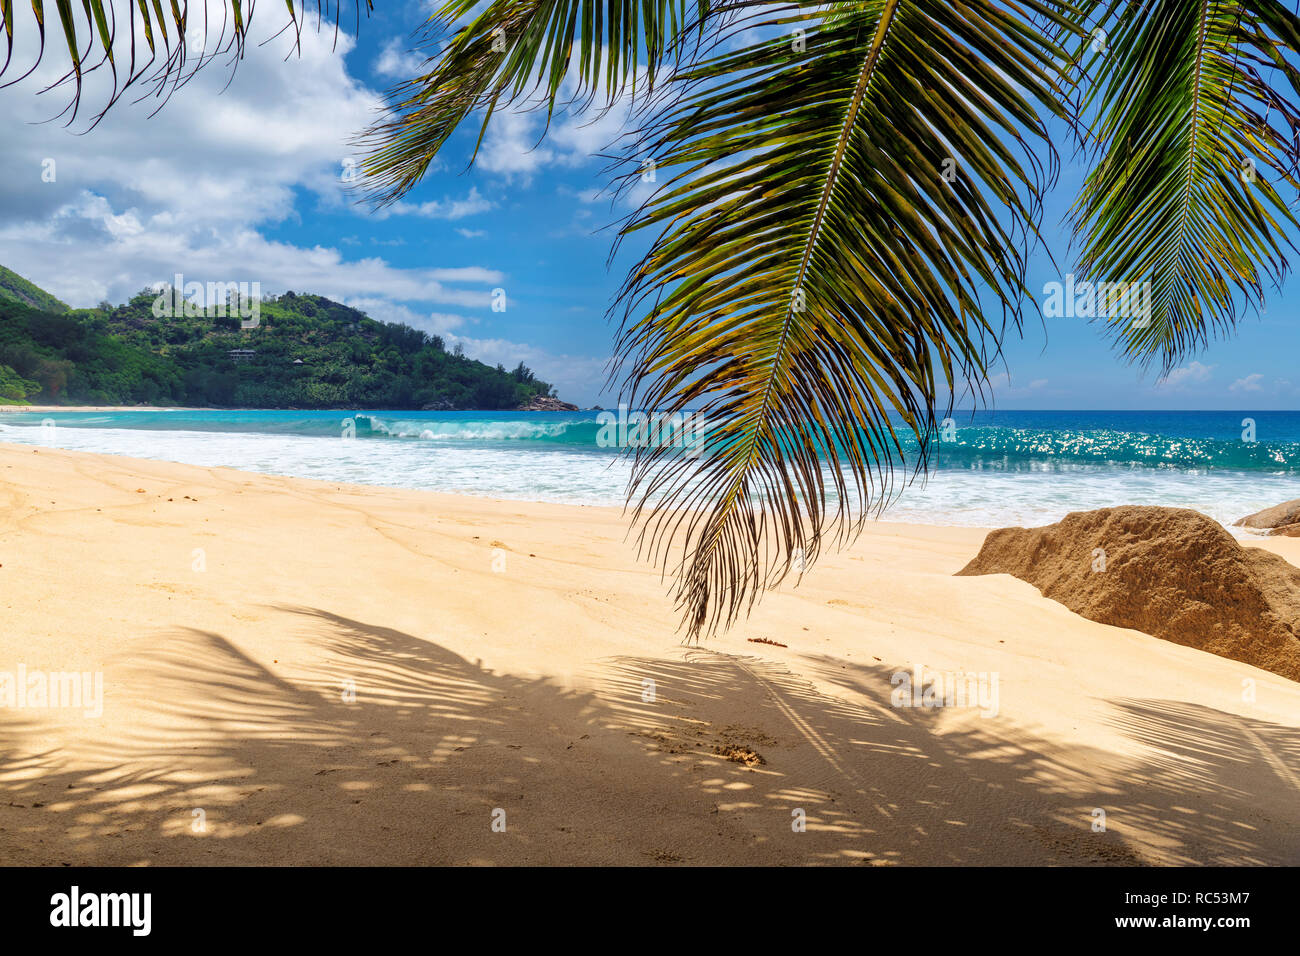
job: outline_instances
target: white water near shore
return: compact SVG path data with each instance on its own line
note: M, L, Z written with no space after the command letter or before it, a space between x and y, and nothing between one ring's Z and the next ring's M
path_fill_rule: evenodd
M331 481L431 490L506 499L594 505L622 505L631 467L617 451L572 439L575 428L595 432L594 415L581 422L492 417L388 423L377 417L361 426L384 436L344 440L336 430L339 413L319 417L321 434L294 433L288 423L279 431L220 430L224 427L247 429L242 422L228 426L219 419L202 422L203 428L122 427L133 419L145 421L144 415L98 414L54 418L55 428L39 427L50 418L33 414L0 419L0 440L80 451L112 454ZM1125 504L1146 504L1193 508L1227 525L1246 514L1300 495L1300 478L1288 472L1207 467L1146 467L1135 463L1091 462L1049 457L1016 459L990 454L983 458L940 467L925 478L898 485L883 518L922 524L986 527L1039 525L1056 521L1069 512Z

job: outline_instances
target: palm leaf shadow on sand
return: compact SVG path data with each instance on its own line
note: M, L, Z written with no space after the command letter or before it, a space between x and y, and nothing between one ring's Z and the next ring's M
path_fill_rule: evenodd
M273 863L378 864L467 863L1140 863L1152 858L1127 838L1136 831L1164 845L1161 859L1206 862L1295 862L1298 847L1267 842L1241 822L1258 792L1250 782L1277 769L1210 733L1217 712L1157 701L1122 704L1115 714L1134 733L1159 738L1167 760L1109 767L1101 755L1070 753L1005 721L975 721L975 729L938 733L936 711L889 708L890 668L850 666L832 658L808 659L847 695L828 697L772 661L695 650L678 660L620 657L597 662L579 691L554 678L499 674L425 639L310 608L279 608L288 626L304 628L313 652L310 680L291 682L276 676L219 634L189 629L165 633L155 650L119 673L108 693L151 694L145 718L119 739L79 755L74 770L59 750L35 747L36 729L5 718L0 725L0 847L8 863ZM1300 736L1290 729L1250 721L1250 731L1293 767ZM1093 834L1088 811L1098 804L1112 809L1112 832ZM1177 748L1197 754L1199 776L1191 782ZM1195 781L1209 805L1189 816ZM506 832L492 831L492 813L505 810ZM195 808L205 811L206 833L194 832ZM794 831L795 810L806 814L807 832Z
M998 790L999 815L1025 830L1026 837L1058 846L1080 828L1089 839L1094 809L1105 809L1108 829L1122 835L1135 862L1222 865L1294 864L1300 861L1300 833L1297 829L1297 800L1300 794L1300 729L1242 716L1185 701L1119 698L1098 702L1106 706L1105 722L1145 750L1143 757L1126 757L1101 748L1072 752L1023 733L1012 725L990 723L990 733L947 733L931 737L931 769L963 769L972 787ZM891 668L847 664L838 658L822 657L820 674L850 692L883 693L887 702ZM998 725L1004 740L980 754L981 738L987 747ZM1066 829L1043 828L1041 817L1060 822Z

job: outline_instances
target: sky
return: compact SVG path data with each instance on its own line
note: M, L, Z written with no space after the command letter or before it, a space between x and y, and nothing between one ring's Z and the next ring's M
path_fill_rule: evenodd
M473 167L467 168L473 135L458 132L426 178L399 204L379 214L359 203L350 182L359 152L351 140L375 119L387 88L422 69L412 36L432 10L423 2L381 2L359 28L346 12L343 32L305 30L297 54L284 37L269 39L283 25L275 4L258 10L248 51L233 75L221 59L208 65L156 112L159 101L128 93L92 131L85 120L102 98L102 77L88 80L82 117L69 126L54 118L69 100L66 87L38 93L66 64L53 56L27 80L0 93L0 262L76 307L119 302L161 280L258 282L266 295L289 290L327 295L383 320L400 321L439 335L474 358L511 367L523 361L570 403L613 405L617 392L604 387L615 330L606 313L639 247L630 243L608 264L615 224L638 197L611 200L601 156L622 130L626 112L556 118L541 144L542 118L534 113L505 114L492 125ZM1260 316L1248 315L1230 340L1221 340L1165 378L1122 363L1096 326L1078 318L1040 319L1032 303L1023 337L1010 337L992 381L992 407L1011 409L1292 409L1300 407L1298 280L1293 278ZM1034 291L1062 278L1071 261L1063 217L1084 176L1067 150L1060 180L1045 209L1043 231L1052 255L1035 254L1027 282ZM34 33L21 22L14 56L24 69L34 60ZM505 311L492 308L496 289L504 290Z

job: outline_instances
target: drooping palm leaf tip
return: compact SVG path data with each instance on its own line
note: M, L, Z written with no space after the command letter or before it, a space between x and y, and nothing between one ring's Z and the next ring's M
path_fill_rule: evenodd
M225 0L212 4L192 5L186 0L80 0L55 0L56 25L49 25L62 39L49 38L56 51L47 50L45 0L31 0L32 22L18 20L26 11L15 11L14 0L0 0L0 14L6 47L0 78L7 79L0 88L20 82L57 51L65 52L67 71L47 86L46 90L73 84L72 95L65 109L69 124L76 119L86 77L106 67L111 77L104 105L95 113L96 124L127 90L142 82L162 103L201 68L215 59L228 57L232 67L243 57L254 12L255 0ZM284 0L287 11L281 32L292 30L296 49L303 25L310 19L306 0ZM317 28L333 19L336 38L343 6L341 0L316 0L315 19ZM15 37L20 38L34 30L38 41L36 58L29 65L14 61ZM361 0L352 2L358 23L361 18ZM373 0L363 0L367 15L373 10Z
M1054 156L1037 108L1064 116L1059 78L1067 56L1032 19L1066 23L1049 5L939 0L881 0L847 5L819 23L803 7L736 23L735 34L769 36L688 66L676 80L686 90L648 130L648 152L671 177L623 232L658 231L649 255L633 269L622 291L626 316L616 352L627 365L626 396L633 407L697 411L713 425L704 455L694 464L665 447L638 449L633 484L642 543L660 560L675 562L678 603L691 638L731 625L761 593L815 558L826 539L840 545L889 494L893 464L904 456L893 412L917 439L923 465L943 384L950 395L962 380L982 377L1008 321L1020 325L1027 237L1034 238L1043 180L1028 141Z
M1262 307L1265 282L1276 287L1289 268L1285 253L1297 219L1277 189L1300 190L1295 173L1300 153L1300 75L1294 61L1300 46L1300 20L1275 0L1247 0L1243 3L1208 0L1160 0L1142 5L1106 0L1087 7L1097 31L1084 49L1089 88L1083 104L1089 132L1087 155L1095 161L1070 216L1081 245L1080 271L1088 281L1150 283L1150 314L1108 316L1108 330L1127 359L1169 371L1216 335L1230 332L1246 309Z

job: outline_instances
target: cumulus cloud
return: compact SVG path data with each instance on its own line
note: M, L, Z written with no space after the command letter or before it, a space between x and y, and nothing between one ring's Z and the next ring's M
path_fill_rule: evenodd
M540 142L542 131L541 120L533 114L516 110L507 110L496 113L492 119L477 158L479 168L511 178L516 177L527 179L534 173L557 159L557 152Z
M499 271L479 266L443 268L398 269L376 256L346 262L337 249L320 246L306 248L268 239L254 229L170 231L154 227L137 213L116 214L104 198L88 192L44 223L0 225L0 248L8 265L74 306L90 306L104 298L117 303L157 281L169 281L179 272L189 281L258 281L265 294L289 289L317 293L340 300L348 296L374 294L401 301L425 301L465 307L489 308L490 290L505 278Z
M400 38L395 38L388 41L383 47L373 66L374 72L379 76L399 81L404 81L423 74L427 69L426 56L405 48Z
M344 58L354 40L342 34L334 51L332 33L303 32L300 55L285 59L287 36L249 54L233 77L219 62L206 66L154 116L157 100L134 101L128 93L88 135L81 120L71 127L45 122L63 106L70 92L65 86L37 96L38 89L59 74L58 58L43 64L34 75L6 92L5 150L0 162L0 206L7 221L51 215L87 188L105 196L117 209L137 208L144 217L166 213L168 224L213 225L283 218L293 212L294 187L304 185L331 201L346 202L343 178L351 137L371 119L382 98L347 74ZM109 76L102 70L89 74L83 96L87 106L103 101ZM49 167L52 160L53 181L43 174Z
M1192 361L1186 366L1172 370L1156 382L1154 387L1158 389L1180 390L1189 386L1202 384L1210 380L1213 370L1217 366L1211 365L1207 366L1197 361Z
M577 98L585 102L588 91L581 91L575 64L561 85L557 102L561 104L550 118L532 102L519 102L494 113L477 160L480 167L511 180L531 181L534 174L549 166L574 167L584 165L594 158L624 152L634 104L631 95L625 92L610 100L608 88L601 84L587 109L580 111L567 109L562 105ZM637 89L645 89L647 76L643 72L637 78Z
M490 210L495 206L494 202L481 195L476 187L471 187L467 195L462 199L453 199L445 196L442 200L433 200L415 204L399 201L387 207L378 214L376 218L383 218L389 215L413 215L428 218L447 220L457 220Z
M1263 375L1260 373L1251 373L1244 377L1236 380L1229 386L1229 391L1237 391L1256 392L1262 390L1262 384Z
M266 293L291 289L336 297L383 294L391 299L487 308L491 287L503 280L500 272L484 267L398 269L375 257L346 262L337 249L267 240L264 226L298 217L299 191L305 188L322 204L343 209L348 203L349 140L371 120L382 99L347 73L344 55L353 48L353 38L341 34L335 51L332 31L302 33L301 54L284 59L286 37L252 50L233 77L217 63L205 67L154 117L155 103L122 101L86 136L56 123L38 123L60 107L60 90L37 96L39 85L56 77L58 59L6 94L5 149L0 157L0 261L77 307L122 300L153 283L181 274L194 281L259 281ZM490 201L472 189L467 196L411 205L411 215L457 220L492 207ZM86 103L103 93L103 77L91 73Z

